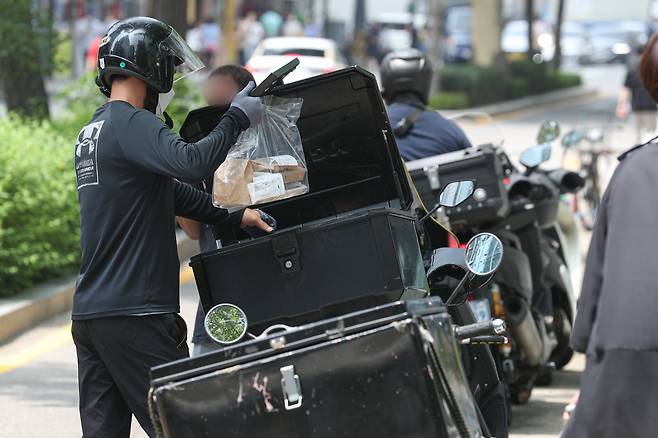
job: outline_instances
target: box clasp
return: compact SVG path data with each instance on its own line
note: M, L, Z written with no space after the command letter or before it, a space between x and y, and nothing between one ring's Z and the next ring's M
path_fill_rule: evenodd
M302 405L302 394L299 376L295 374L294 365L290 365L279 368L282 375L281 383L283 392L285 409L290 410L296 409Z

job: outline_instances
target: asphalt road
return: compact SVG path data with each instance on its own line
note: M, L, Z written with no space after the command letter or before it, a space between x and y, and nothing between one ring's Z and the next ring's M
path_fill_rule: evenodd
M77 410L77 392L75 350L71 340L69 314L63 314L34 328L10 342L0 346L0 438L69 437L81 435ZM601 96L583 101L562 103L506 116L496 122L497 127L479 125L468 127L467 133L489 140L495 135L503 137L505 148L515 157L526 147L533 145L540 122L550 118L560 122L564 132L572 127L588 125L605 126L611 146L621 150L633 145L634 137L629 127L615 128L612 117L618 85L622 82L623 68L589 68L583 72L587 82L600 88ZM512 437L548 438L558 436L562 426L561 415L562 409L576 392L580 373L584 365L582 357L577 356L565 370L556 373L555 383L549 388L537 388L527 405L514 407ZM181 312L187 321L191 332L197 296L189 268L182 266ZM137 425L133 430L133 437L145 437ZM553 162L560 160L559 148L555 148Z

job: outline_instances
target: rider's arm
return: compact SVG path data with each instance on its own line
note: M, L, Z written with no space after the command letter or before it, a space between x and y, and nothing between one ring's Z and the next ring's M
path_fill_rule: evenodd
M240 224L245 209L242 209L230 215L226 209L217 208L213 205L211 197L208 193L194 188L187 184L182 183L178 181L174 181L174 206L176 215L202 222L213 224L221 224L237 228Z
M134 164L148 171L173 177L184 182L195 183L211 174L225 159L229 150L235 143L239 134L249 126L249 120L241 110L236 108L231 108L224 115L218 124L210 134L196 143L187 143L169 129L163 125L161 121L151 113L145 110L137 110L127 113L125 122L118 125L123 127L117 134L125 157Z

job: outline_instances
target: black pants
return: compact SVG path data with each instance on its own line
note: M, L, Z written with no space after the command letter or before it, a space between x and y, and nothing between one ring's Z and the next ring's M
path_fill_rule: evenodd
M147 401L150 378L150 367L190 356L186 342L187 330L184 320L176 313L146 316L124 316L72 321L72 335L76 346L78 363L79 405L83 434L83 438L129 438L132 413L146 432L150 437L156 436L148 414Z

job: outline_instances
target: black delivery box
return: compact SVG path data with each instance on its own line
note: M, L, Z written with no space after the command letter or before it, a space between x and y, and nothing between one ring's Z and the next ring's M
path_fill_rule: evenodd
M509 211L509 204L504 183L505 175L503 165L495 147L491 145L483 145L466 149L408 162L407 167L417 188L421 198L428 209L435 206L438 202L441 188L454 181L472 180L476 182L476 193L457 207L444 209L452 225L457 225L461 223L478 224L484 224L498 221L506 216Z
M269 438L273 437L308 438L358 437L362 438L481 437L477 416L464 375L449 316L439 297L394 303L302 326L289 331L245 342L208 354L163 365L152 369L150 404L155 424L166 438L193 438L211 436L230 438Z
M310 190L307 194L258 207L277 219L278 230L271 235L226 245L220 249L195 256L191 262L204 311L219 303L232 303L244 309L254 333L259 333L268 326L277 323L297 325L404 298L425 296L427 289L422 257L420 252L413 214L409 211L412 195L375 78L372 74L358 67L350 68L277 87L271 93L277 96L303 99L302 111L297 123L302 140L308 172ZM199 123L210 118L212 110L203 110L186 122L187 126L204 125L208 131L216 124Z

